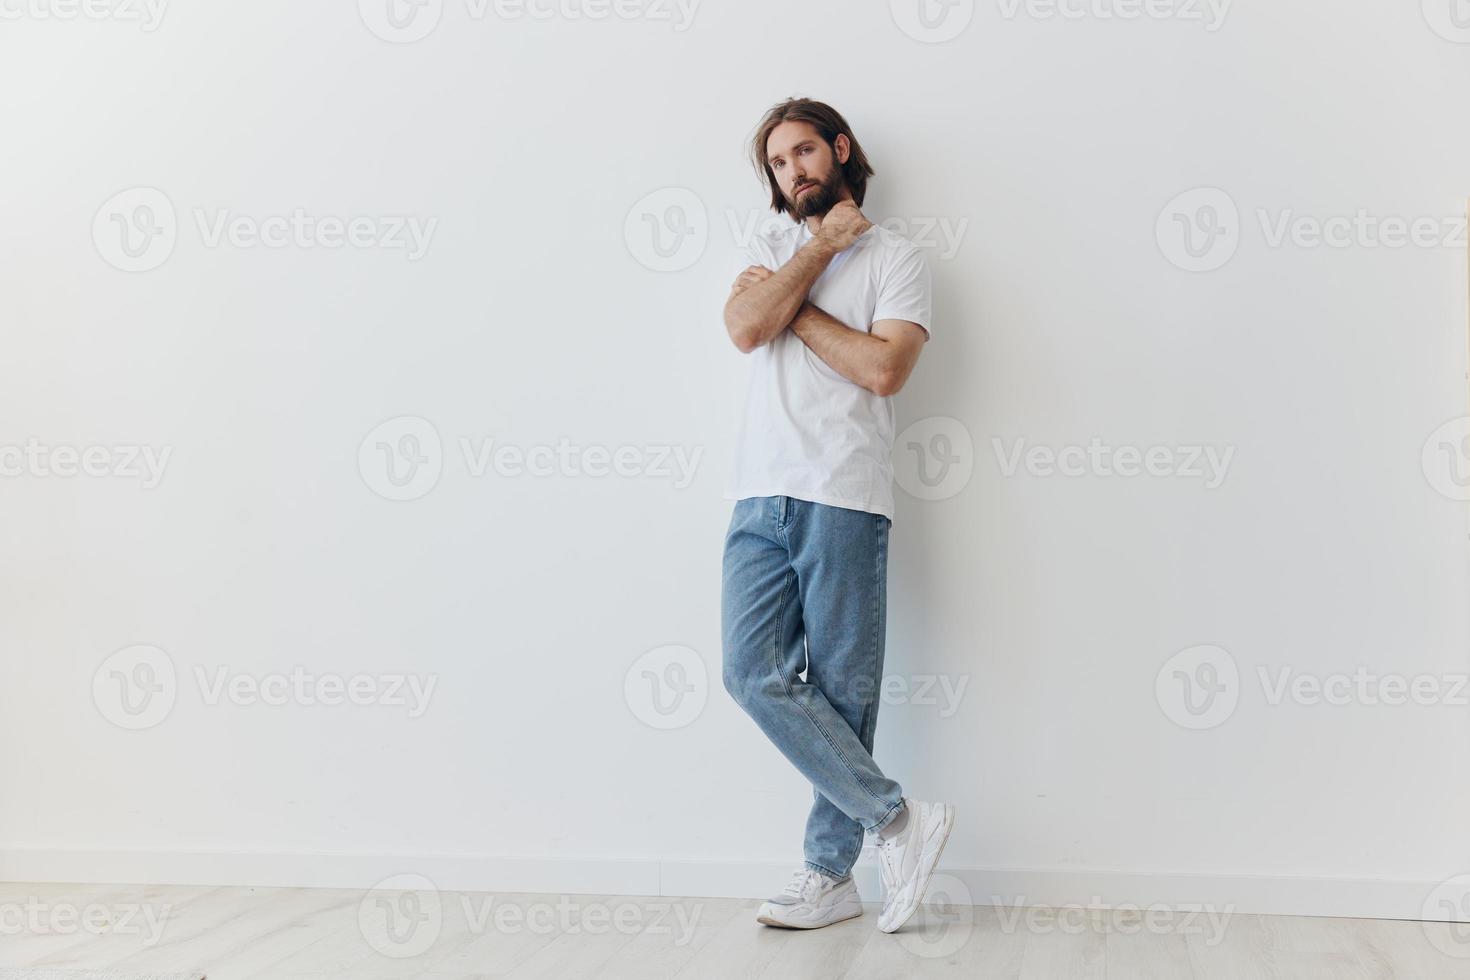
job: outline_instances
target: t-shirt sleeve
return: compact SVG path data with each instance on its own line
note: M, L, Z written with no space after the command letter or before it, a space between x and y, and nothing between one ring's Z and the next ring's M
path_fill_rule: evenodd
M932 316L932 292L931 277L923 251L917 247L910 247L893 259L883 275L873 315L874 322L884 319L899 319L914 322L925 330L927 340L930 333Z
M760 234L752 236L740 251L749 259L744 265L761 265L774 271L778 269L779 265L774 259L770 245Z

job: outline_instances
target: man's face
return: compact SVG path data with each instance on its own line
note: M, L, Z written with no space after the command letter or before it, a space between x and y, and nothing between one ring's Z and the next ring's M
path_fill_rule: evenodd
M773 129L767 140L767 161L776 179L779 188L798 220L825 215L843 196L845 185L838 160L834 157L833 148L826 143L813 125L804 121L786 120Z

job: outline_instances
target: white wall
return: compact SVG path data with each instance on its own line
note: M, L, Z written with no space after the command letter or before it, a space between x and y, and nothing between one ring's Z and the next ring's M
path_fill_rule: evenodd
M878 171L864 210L932 243L937 327L898 405L900 428L933 416L961 458L933 501L900 490L891 557L887 670L903 690L941 682L964 695L884 704L877 756L910 793L959 805L945 866L974 900L1211 902L1253 910L1417 916L1437 883L1470 871L1470 714L1463 705L1271 704L1258 673L1424 675L1450 692L1468 665L1466 506L1420 455L1433 430L1466 412L1465 238L1450 247L1270 244L1278 221L1463 215L1470 142L1463 111L1470 55L1435 5L1240 4L1221 11L1184 2L1127 20L1073 0L1070 18L1009 0L954 7L943 44L877 5L703 2L682 19L506 16L451 0L422 40L389 44L348 4L168 5L154 29L118 17L62 19L33 0L0 33L5 153L0 445L167 449L163 477L57 475L28 460L0 482L1 527L0 869L7 877L359 884L408 870L450 887L766 894L798 860L809 790L719 687L719 577L727 476L747 367L719 323L741 233L762 211L744 143L765 107L792 93L828 100L847 116ZM671 476L471 475L459 440L677 448L697 462L687 486ZM300 667L318 676L434 679L421 717L400 705L208 703L195 671L260 678ZM426 250L207 244L220 212L256 223L297 210L314 218L434 221ZM1088 446L1193 446L1233 453L1223 477L1005 474L1011 448ZM439 482L415 500L393 501L366 437L381 421L425 418L442 439ZM1169 658L1203 644L1239 673L1209 728L1188 730ZM165 194L177 241L158 267L128 273L114 220L150 198L112 196L140 186ZM654 728L639 657L682 645L695 689L672 730ZM109 674L136 644L173 676L146 727L130 731ZM1218 188L1239 211L1200 272L1183 270L1173 213L1204 220L1198 188ZM681 204L695 231L661 272L642 218ZM900 480L915 487L917 458L903 451Z

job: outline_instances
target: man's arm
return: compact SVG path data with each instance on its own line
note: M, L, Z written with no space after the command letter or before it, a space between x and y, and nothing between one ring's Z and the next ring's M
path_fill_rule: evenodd
M928 336L923 327L909 320L885 319L874 322L871 334L853 329L806 300L790 323L793 332L826 363L845 378L881 396L892 396L903 387L915 364Z
M730 337L740 351L747 353L770 341L783 330L797 312L814 284L837 252L823 239L814 237L801 247L792 258L773 273L763 277L742 275L726 302L723 316ZM751 266L747 275L765 267Z
M801 307L813 285L835 256L850 246L871 224L850 200L836 204L822 220L818 231L792 258L773 273L763 266L751 266L739 277L725 305L724 318L731 339L744 354L770 341L784 330Z

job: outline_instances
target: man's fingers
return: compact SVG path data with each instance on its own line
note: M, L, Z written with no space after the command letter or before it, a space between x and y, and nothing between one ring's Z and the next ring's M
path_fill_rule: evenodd
M733 283L731 292L732 296L746 288L773 275L774 271L762 266L753 264L740 274Z

